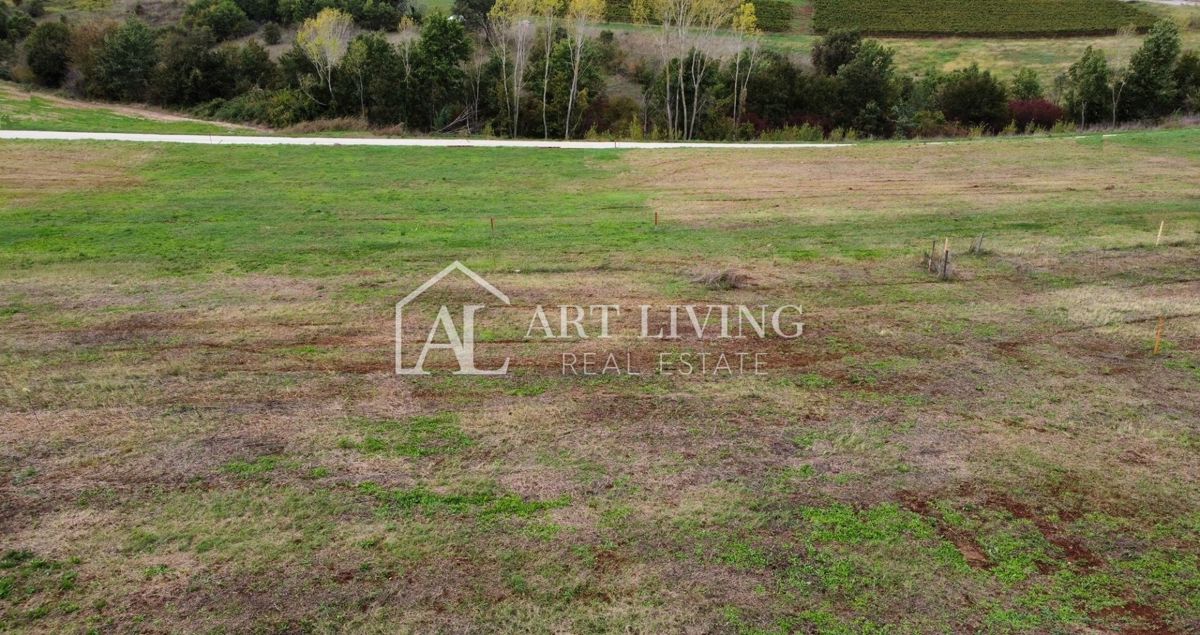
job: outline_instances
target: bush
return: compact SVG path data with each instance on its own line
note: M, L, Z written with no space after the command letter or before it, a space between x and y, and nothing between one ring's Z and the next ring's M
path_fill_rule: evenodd
M71 32L67 26L59 22L47 22L37 26L25 42L26 62L38 84L49 87L56 87L61 84L67 73L69 59L68 55L71 42Z
M280 27L277 23L269 22L263 27L263 40L268 45L276 45L280 43L282 36Z
M36 25L34 19L28 14L20 10L14 10L8 15L5 27L7 39L15 43L23 39L30 34Z
M760 135L760 139L764 141L783 142L820 142L824 140L824 135L821 129L808 124L803 124L799 126L786 126L780 129L765 131Z
M1034 129L1049 130L1064 117L1065 113L1064 109L1046 99L1030 99L1028 100L1014 100L1009 102L1008 107L1011 119L1016 125L1018 132L1029 132Z
M1012 80L1011 95L1014 100L1036 100L1044 97L1044 90L1040 80L1036 72L1028 68L1022 68L1017 73Z
M319 111L316 103L299 89L263 90L256 89L228 100L217 100L195 110L198 114L228 121L243 122L264 124L276 128L284 128L316 117Z
M219 41L242 35L249 32L252 26L245 12L232 0L195 0L186 10L183 19L183 24L190 28L208 28Z
M981 126L992 132L998 132L1008 123L1007 94L1004 85L988 71L981 71L974 63L971 67L951 73L944 80L938 95L938 104L948 120L972 127Z

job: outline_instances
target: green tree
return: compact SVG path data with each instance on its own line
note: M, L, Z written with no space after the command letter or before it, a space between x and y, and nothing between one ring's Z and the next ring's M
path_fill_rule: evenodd
M357 114L376 124L391 124L399 122L404 113L404 104L408 92L403 85L403 67L398 51L377 32L357 36L350 44L338 70L347 98L338 100L344 112Z
M1044 98L1044 89L1040 80L1036 72L1029 68L1022 68L1017 72L1012 81L1011 90L1011 97L1016 100L1026 101Z
M266 49L256 41L252 40L241 47L232 50L230 55L235 71L236 80L235 93L242 93L254 89L260 89L272 87L276 82L278 71L276 64L272 61Z
M863 42L861 34L856 31L842 31L836 30L831 32L815 44L812 51L812 63L818 73L829 76L836 75L841 67L848 63L856 57Z
M1192 49L1181 56L1175 70L1175 80L1181 108L1188 112L1195 112L1200 110L1200 54Z
M889 116L898 95L898 89L895 79L894 52L871 39L862 43L853 59L841 66L837 73L838 89L838 113L836 118L839 125L852 127L863 133L878 136L889 136L891 131Z
M1177 86L1174 74L1177 61L1181 51L1181 41L1177 26L1171 20L1163 20L1155 23L1139 50L1135 52L1130 61L1128 82L1122 107L1125 118L1142 119L1156 119L1171 113L1177 106Z
M214 39L208 28L169 32L163 37L160 48L159 63L154 74L151 90L151 99L156 102L174 106L191 106L219 98L227 98L233 95L236 79L232 58L226 53L213 50Z
M69 59L68 52L71 41L71 33L69 28L60 22L45 22L36 27L25 42L26 61L39 84L50 87L58 87L66 75Z
M461 65L469 58L471 51L471 42L462 23L437 12L426 19L421 32L421 38L414 52L414 71L421 94L425 96L422 105L427 123L434 130L445 129L466 116L462 109L465 102L465 73Z
M1110 101L1110 81L1112 75L1103 52L1089 46L1081 58L1068 69L1065 78L1065 100L1067 109L1075 119L1079 121L1081 127L1085 127L1090 123L1098 121L1104 116Z
M463 21L464 25L470 30L475 31L481 30L486 25L489 13L497 0L455 0L452 9L453 15L459 16Z
M94 63L94 75L89 83L89 88L95 96L120 101L144 100L158 58L155 35L146 24L136 19L132 19L106 34Z

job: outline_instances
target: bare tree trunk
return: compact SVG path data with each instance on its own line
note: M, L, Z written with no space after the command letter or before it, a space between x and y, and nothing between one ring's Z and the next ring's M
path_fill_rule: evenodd
M574 104L578 93L578 85L581 69L583 49L585 41L582 32L576 34L576 41L572 43L572 80L570 88L564 132L564 139L570 139L572 130L572 116Z
M542 99L542 111L544 138L549 140L548 121L548 83L550 64L551 51L553 43L553 17L547 13L545 21L544 28L545 33L544 38L544 69Z

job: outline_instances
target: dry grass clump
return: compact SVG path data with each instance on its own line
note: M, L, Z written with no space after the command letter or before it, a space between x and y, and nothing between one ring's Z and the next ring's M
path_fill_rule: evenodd
M721 270L705 272L697 275L692 278L692 282L713 290L728 290L744 288L748 285L750 280L749 276L742 272L735 269L727 268Z
M284 132L305 134L312 133L358 131L370 131L370 126L364 117L341 117L339 118L321 119L302 122L287 128Z

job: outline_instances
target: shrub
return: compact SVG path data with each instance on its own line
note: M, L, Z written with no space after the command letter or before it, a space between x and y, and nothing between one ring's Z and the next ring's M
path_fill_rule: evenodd
M67 26L59 22L47 22L37 26L25 42L26 61L37 82L43 86L56 87L61 84L66 75L68 67L68 54L71 42L71 32Z
M250 31L251 24L245 12L232 0L195 0L187 9L183 18L183 25L193 28L208 28L219 41L242 35Z
M5 27L7 38L15 43L23 39L30 34L36 25L34 19L28 14L20 10L14 10L8 15Z
M279 44L282 38L280 26L274 22L268 22L263 29L263 40L268 45L274 45Z
M972 127L981 126L993 132L999 131L1008 122L1007 95L1003 84L988 71L981 71L974 63L971 67L950 73L942 83L937 100L941 110L948 120L957 122Z
M229 100L216 100L194 110L198 114L228 121L258 123L277 128L285 128L316 117L318 112L317 104L299 89L263 90L254 89Z
M760 135L760 139L764 141L783 142L820 142L824 140L824 135L821 129L806 123L799 126L785 126L779 129L765 131Z
M1022 100L1018 99L1009 102L1008 109L1011 119L1016 125L1020 132L1028 132L1034 129L1050 129L1059 121L1063 119L1065 112L1063 108L1045 99L1036 99Z
M1017 72L1012 81L1012 86L1010 91L1011 97L1015 100L1034 100L1044 98L1044 90L1040 80L1036 72L1028 68L1022 68Z

